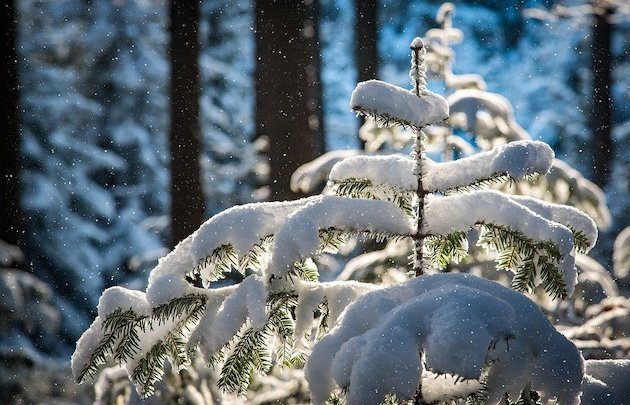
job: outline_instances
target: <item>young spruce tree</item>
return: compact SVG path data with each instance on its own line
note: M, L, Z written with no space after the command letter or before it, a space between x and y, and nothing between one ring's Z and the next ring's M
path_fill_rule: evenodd
M327 193L295 201L258 203L234 207L211 218L160 261L151 273L146 293L115 287L106 290L100 299L97 318L80 339L72 359L73 372L80 382L97 375L103 365L112 362L123 364L141 396L151 396L163 374L166 360L177 370L185 370L195 352L221 369L218 386L226 392L244 393L254 373L267 373L273 365L298 366L306 360L305 373L314 403L337 400L342 392L350 404L408 401L429 403L461 399L473 403L488 403L556 397L562 403L578 403L583 365L578 349L552 327L533 302L520 293L481 278L460 274L426 274L430 268L441 268L468 255L466 234L474 227L480 231L479 245L497 253L498 266L515 272L513 287L519 291L530 291L540 283L553 298L570 296L576 281L574 252L589 250L598 235L593 220L576 209L482 188L499 180L516 181L549 171L554 153L545 143L519 140L467 158L437 164L424 155L424 128L445 121L450 114L446 100L426 89L425 45L419 37L412 42L412 92L374 79L357 85L350 104L357 113L375 118L382 125L397 125L413 129L414 145L411 158L398 155L348 157L332 167ZM414 240L414 255L410 281L388 288L357 282L319 282L317 254L335 251L352 235L379 240ZM243 282L227 286L217 282L235 268L243 274Z

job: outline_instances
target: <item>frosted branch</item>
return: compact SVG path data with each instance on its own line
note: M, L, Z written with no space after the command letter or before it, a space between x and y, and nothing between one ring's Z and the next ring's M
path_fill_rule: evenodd
M412 235L412 226L404 213L395 205L385 201L352 199L335 196L322 196L314 198L306 205L289 216L283 226L276 234L274 246L271 252L271 257L266 276L284 277L293 267L294 262L301 261L315 253L320 245L320 230L331 228L348 232L369 232L394 236L399 235Z
M506 178L518 180L537 173L546 173L549 169L553 160L553 151L545 143L534 141L520 141L498 147L490 151L477 154L473 156L449 162L437 163L429 159L425 159L426 175L422 178L428 192L440 192L445 193L464 188L473 188L495 178ZM415 191L417 178L413 175L413 160L399 155L388 155L386 156L357 156L344 159L333 166L329 178L333 182L340 182L347 179L367 179L374 185L382 185L399 190Z
M378 123L386 125L394 124L406 126L417 129L433 124L441 122L448 118L448 106L444 98L432 92L426 92L420 97L405 89L377 80L371 80L358 84L352 94L351 103L351 108L361 114L375 119Z

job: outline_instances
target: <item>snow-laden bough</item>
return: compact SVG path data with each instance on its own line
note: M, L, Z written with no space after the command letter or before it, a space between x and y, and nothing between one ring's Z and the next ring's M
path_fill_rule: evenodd
M421 399L428 402L465 398L473 394L488 404L499 404L507 391L514 401L527 386L536 391L546 400L555 397L561 404L578 404L583 371L583 360L577 348L555 329L533 302L521 294L493 282L463 274L440 274L416 278L400 285L368 293L347 307L335 328L315 345L305 368L306 376L314 403L324 403L336 387L346 389L348 404L377 404L382 402L387 394L395 394L398 399Z

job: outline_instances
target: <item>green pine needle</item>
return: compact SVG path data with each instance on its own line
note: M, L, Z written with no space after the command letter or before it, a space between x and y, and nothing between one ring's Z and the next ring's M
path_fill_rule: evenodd
M328 185L330 190L336 195L344 196L352 198L375 199L387 201L394 203L409 216L415 215L413 204L415 190L409 190L391 187L380 184L373 184L369 179L351 178L342 180L329 180Z
M466 240L466 233L462 232L456 232L448 235L434 235L428 236L425 240L425 246L428 252L428 259L430 264L440 269L444 269L452 262L458 263L464 258L468 256Z

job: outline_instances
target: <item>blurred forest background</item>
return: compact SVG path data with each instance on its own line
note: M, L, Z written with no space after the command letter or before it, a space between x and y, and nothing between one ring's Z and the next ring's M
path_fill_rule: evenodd
M359 121L347 105L356 81L378 78L408 88L409 42L435 25L435 14L442 1L392 0L163 1L152 0L7 0L3 4L2 134L0 138L1 195L0 256L0 381L4 388L0 402L7 403L22 392L25 382L30 382L33 397L67 396L68 361L77 339L93 318L101 291L115 284L144 290L149 269L178 241L194 231L205 219L230 206L254 201L298 198L288 185L293 170L329 150L359 148ZM621 1L466 0L457 3L454 25L464 31L465 41L457 46L453 72L481 73L490 91L502 94L514 104L516 119L533 137L551 144L556 154L605 190L613 224L603 231L593 257L610 269L613 240L630 222L629 174L630 140L630 19ZM526 9L550 10L559 4L575 10L555 18L531 18ZM59 384L43 384L41 370L55 370ZM432 82L433 90L444 93L443 84Z

